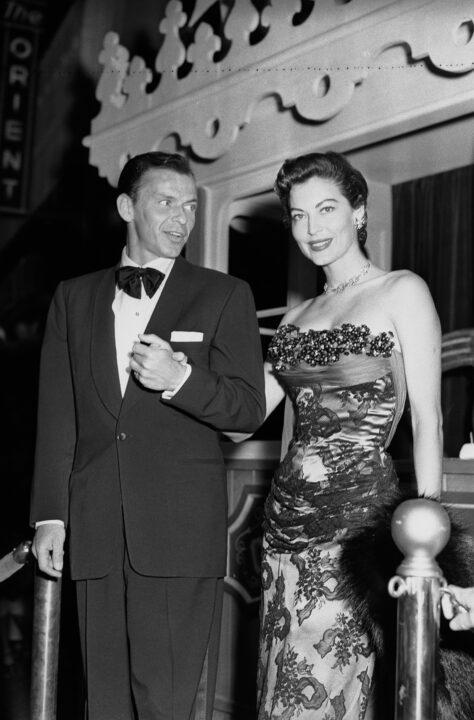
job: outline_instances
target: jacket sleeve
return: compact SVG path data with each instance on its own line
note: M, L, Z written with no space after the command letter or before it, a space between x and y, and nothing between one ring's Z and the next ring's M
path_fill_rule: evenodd
M169 400L165 401L203 421L220 431L229 430L247 432L254 432L263 421L265 414L265 400L262 352L253 296L247 283L237 282L222 309L214 336L211 343L208 367L193 365L191 375L178 392Z
M75 405L67 338L66 311L63 286L61 283L56 291L50 307L42 347L39 386L37 432L34 473L31 497L30 514L30 524L43 520L61 519L67 524L68 508L68 486L74 455L76 440Z

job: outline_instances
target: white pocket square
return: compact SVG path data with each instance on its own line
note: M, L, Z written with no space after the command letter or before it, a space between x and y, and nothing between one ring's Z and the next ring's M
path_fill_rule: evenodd
M204 336L202 332L190 331L178 331L174 330L176 331L172 331L170 341L173 342L202 342Z

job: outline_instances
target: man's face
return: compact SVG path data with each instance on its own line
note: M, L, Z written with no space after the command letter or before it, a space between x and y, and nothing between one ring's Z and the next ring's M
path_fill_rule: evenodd
M120 195L117 202L120 215L128 224L127 251L132 260L142 265L159 257L172 258L179 256L194 225L197 205L197 191L193 178L165 168L149 169L141 178L135 200L124 194Z

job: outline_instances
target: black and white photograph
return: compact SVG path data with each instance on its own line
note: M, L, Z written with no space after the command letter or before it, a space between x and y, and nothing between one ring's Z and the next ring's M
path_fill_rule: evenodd
M474 0L0 0L0 624L0 720L474 720Z

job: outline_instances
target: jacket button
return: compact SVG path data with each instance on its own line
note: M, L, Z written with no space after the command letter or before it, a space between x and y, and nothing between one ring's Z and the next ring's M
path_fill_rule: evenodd
M117 440L122 440L122 441L126 439L127 437L126 433L122 432L118 435L117 436Z

